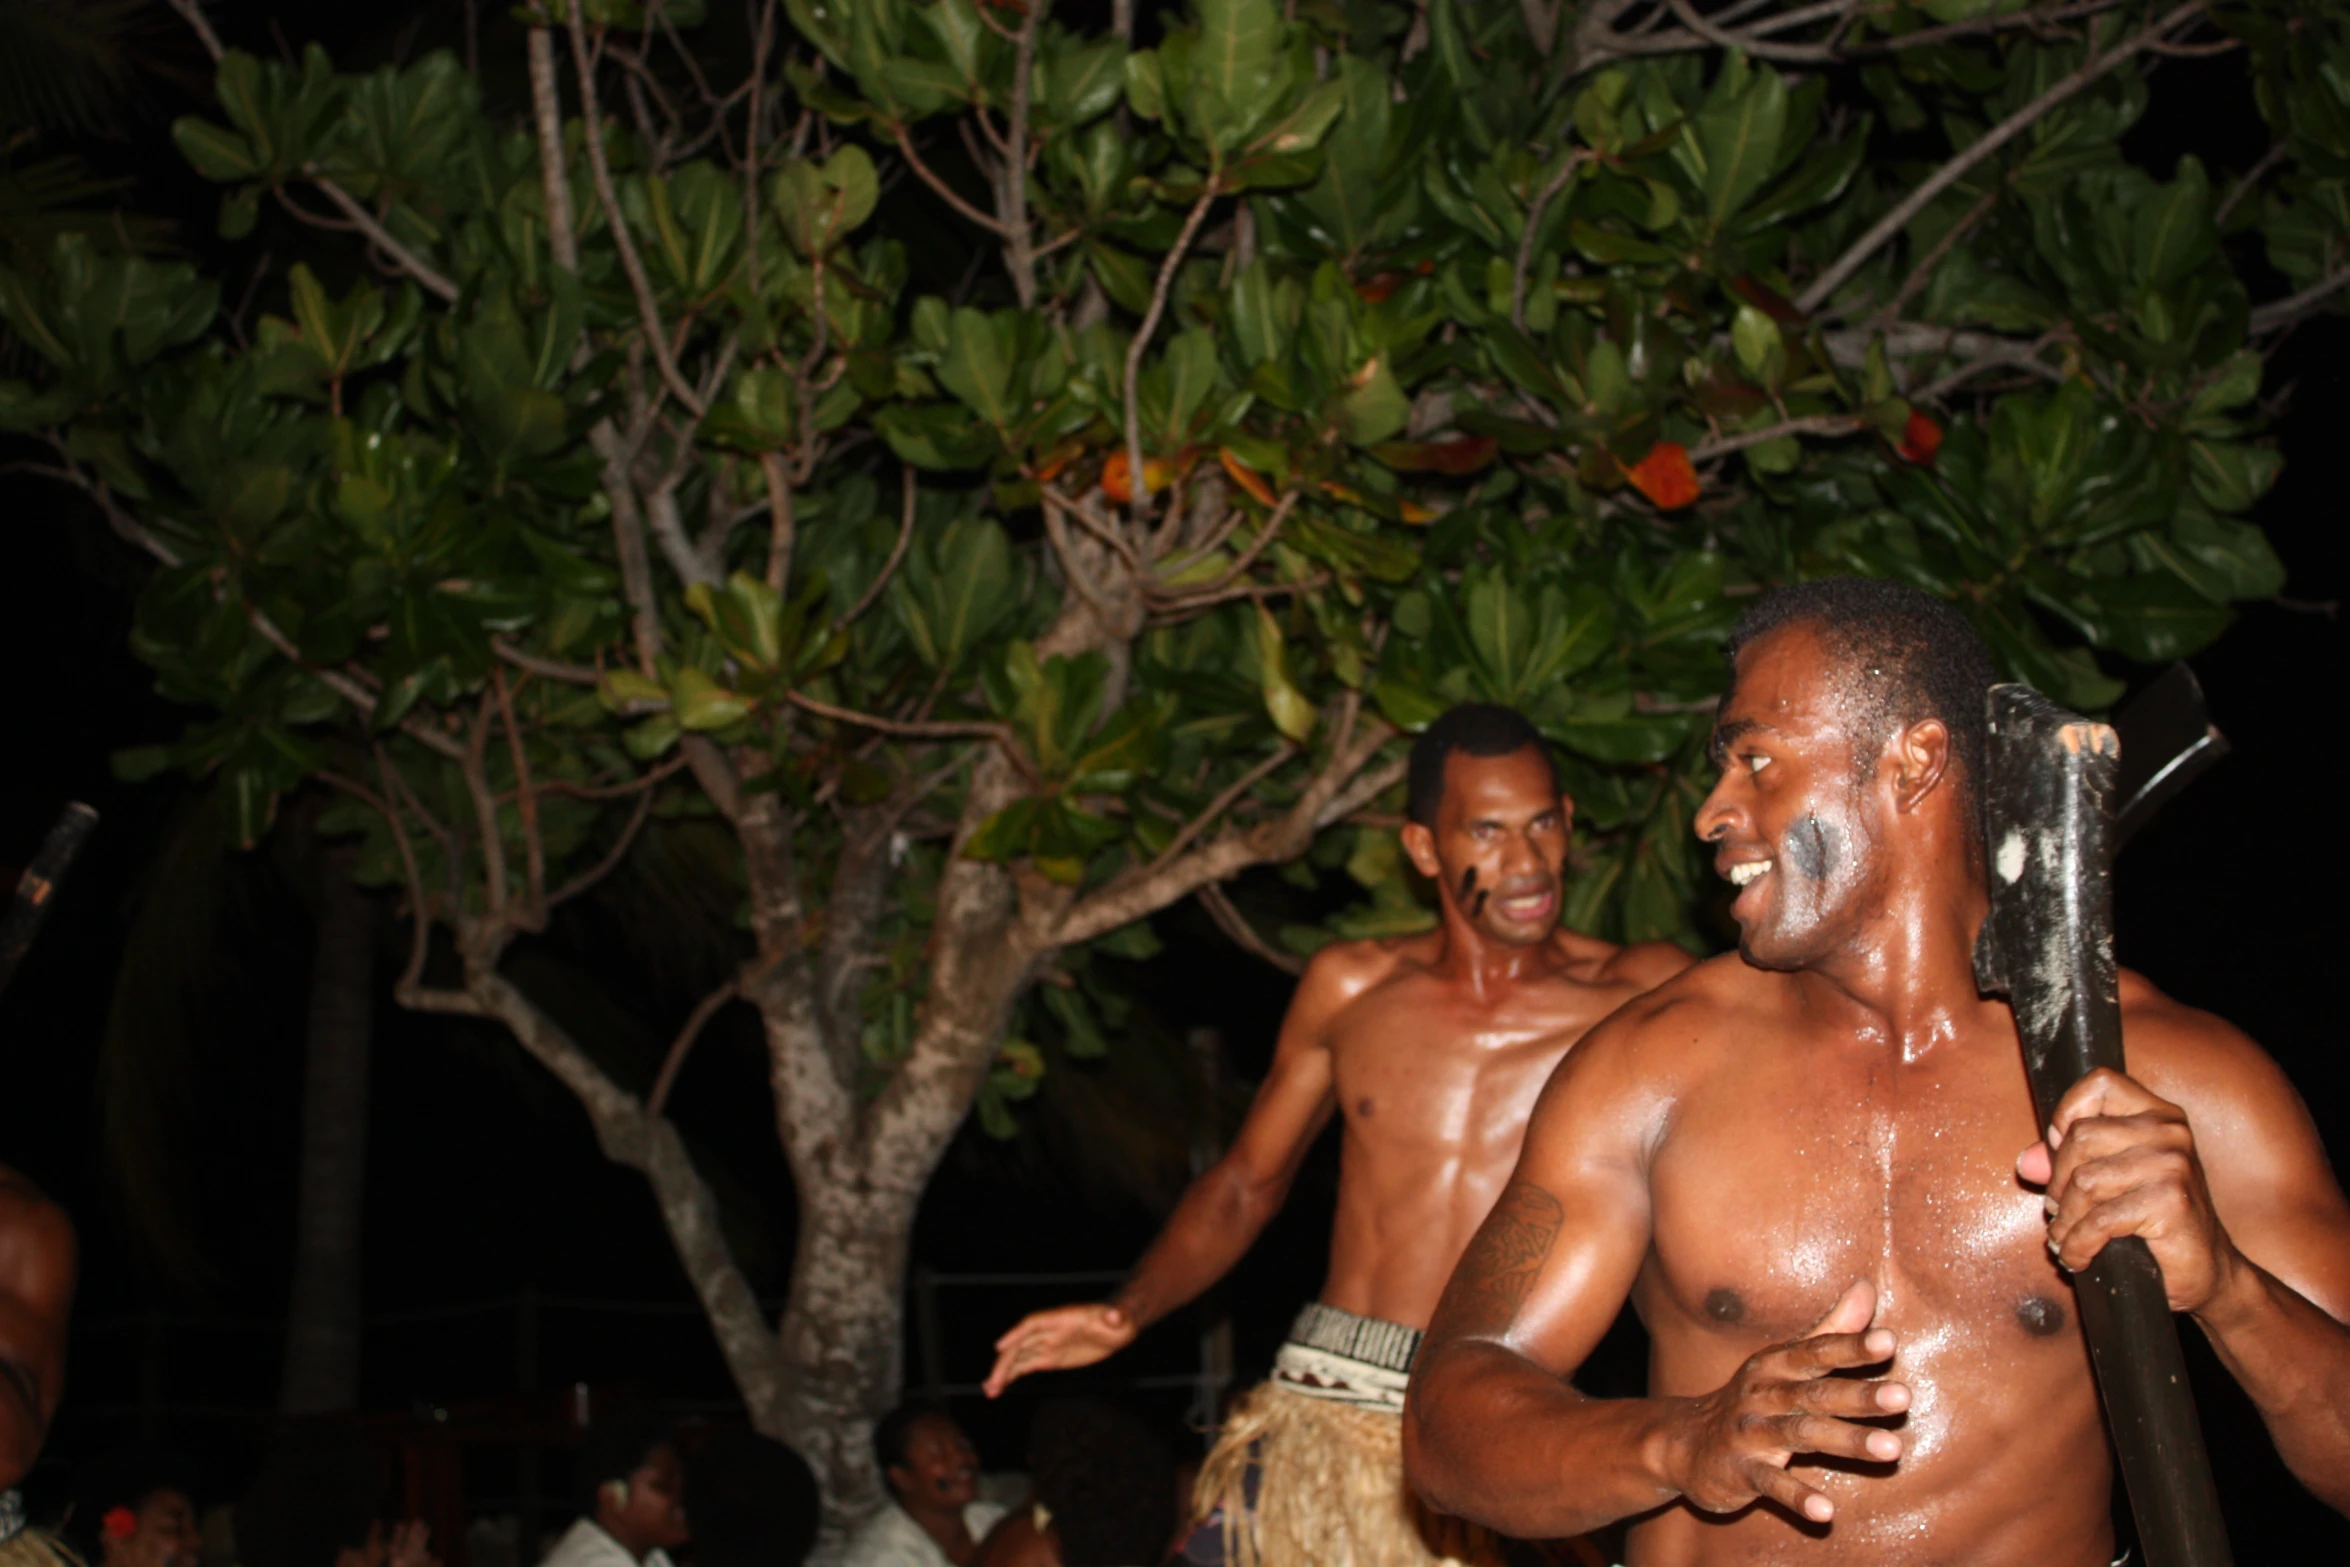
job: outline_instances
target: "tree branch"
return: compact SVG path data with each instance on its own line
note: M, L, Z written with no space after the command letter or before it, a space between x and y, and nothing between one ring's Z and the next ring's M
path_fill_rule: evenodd
M525 842L528 915L535 926L543 926L546 907L545 852L538 816L538 794L532 783L523 735L515 717L510 691L501 668L491 666L491 682L501 718L507 733L511 762L515 772L518 814Z
M1540 190L1529 209L1512 271L1511 322L1520 331L1524 331L1526 285L1536 243L1537 233L1548 206L1573 178L1576 172L1590 156L1588 149L1576 149L1570 152Z
M900 529L892 551L875 577L858 599L836 624L835 630L844 628L858 619L880 596L908 551L916 517L917 486L912 466L902 463L902 501Z
M1197 895L1219 928L1240 947L1293 977L1303 974L1305 959L1270 946L1230 901L1220 884L1211 882L1199 889Z
M2350 283L2350 266L2325 275L2312 285L2286 298L2254 309L2250 314L2250 331L2256 335L2265 335L2293 324L2300 316Z
M1174 859L1128 870L1073 903L1052 925L1048 938L1052 945L1071 945L1096 938L1255 864L1289 859L1305 850L1319 830L1351 812L1401 777L1401 761L1364 777L1364 768L1396 732L1384 722L1373 722L1330 759L1283 814L1243 831L1228 830L1210 842Z
M564 157L559 80L550 31L545 25L532 25L527 32L529 77L532 91L533 117L551 256L562 270L577 274L578 263L576 223Z
M1141 447L1138 398L1138 385L1144 353L1164 313L1175 275L1198 233L1214 200L1220 195L1220 175L1211 175L1193 206L1160 269L1150 304L1126 354L1123 386L1125 447L1129 463L1132 517L1138 525L1148 516L1149 489Z
M1925 286L1934 270L1966 235L1990 212L2010 182L1998 179L1992 183L1963 216L1958 219L1916 264L1891 299L1876 315L1877 322L1888 324L1898 320L1902 311Z
M419 987L429 948L430 910L429 897L423 886L413 845L401 817L398 797L404 790L404 780L397 780L395 768L380 741L372 749L386 799L384 810L399 854L410 895L412 927L409 958L395 989L398 993L412 991Z
M597 687L601 680L600 672L592 667L568 663L528 652L515 646L504 638L492 637L492 650L502 659L520 670L562 683L591 688Z
M1862 428L1862 421L1855 416L1846 414L1826 414L1793 418L1765 428L1740 432L1705 442L1689 452L1692 464L1712 460L1784 436L1807 434L1839 435L1852 433Z
M400 269L440 300L452 303L459 297L459 286L400 242L376 216L312 163L303 170L314 186L333 203L368 241L396 262Z
M2281 137L2231 189L2214 213L2212 221L2214 229L2223 229L2236 208L2256 189L2260 181L2288 155L2290 148L2289 140Z
M1697 12L1689 0L1666 0L1670 10L1694 35L1720 47L1742 50L1754 58L1804 64L1827 63L1837 59L1837 51L1830 45L1796 45L1765 42L1761 26L1734 32L1715 26ZM1822 15L1843 15L1853 10L1853 0L1832 0L1831 5L1806 8ZM1790 20L1783 27L1798 25Z
M740 994L739 980L731 977L699 1001L677 1034L668 1050L645 1102L646 1115L660 1117L678 1074L688 1053L711 1018Z
M549 911L594 886L614 870L632 845L649 815L654 795L652 788L646 788L638 797L637 802L622 832L606 853L596 864L567 882L547 899L545 907Z
M957 193L921 159L915 149L907 126L901 122L892 127L897 144L915 174L957 212L971 222L1001 239L1010 238L1004 223L980 210Z
M567 22L576 76L579 84L587 155L595 189L613 234L614 242L637 305L640 322L665 387L699 419L707 406L679 372L651 283L618 202L603 141L603 126L594 83L594 67L588 47L582 6L567 6Z
M1298 747L1284 740L1272 753L1247 771L1213 799L1202 811L1183 826L1169 843L1150 863L1149 869L1156 870L1175 858L1234 804L1279 767L1298 754Z
M1856 241L1810 285L1794 303L1806 316L1817 311L1851 276L1948 187L2062 103L2181 24L2203 14L2207 0L2190 0L2103 55L2091 51L2090 59L1995 126L1922 183Z

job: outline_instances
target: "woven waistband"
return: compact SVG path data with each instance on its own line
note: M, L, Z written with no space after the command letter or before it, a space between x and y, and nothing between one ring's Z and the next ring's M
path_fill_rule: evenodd
M1359 1315L1315 1302L1304 1305L1294 1322L1288 1338L1291 1342L1339 1355L1396 1373L1408 1373L1424 1332L1382 1319Z

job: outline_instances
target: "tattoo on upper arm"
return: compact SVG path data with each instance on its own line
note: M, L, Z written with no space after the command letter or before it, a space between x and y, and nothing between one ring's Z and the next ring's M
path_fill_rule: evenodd
M1474 1334L1499 1333L1513 1325L1554 1242L1563 1220L1563 1208L1553 1195L1529 1182L1513 1179L1467 1249L1448 1288L1440 1314L1444 1330Z

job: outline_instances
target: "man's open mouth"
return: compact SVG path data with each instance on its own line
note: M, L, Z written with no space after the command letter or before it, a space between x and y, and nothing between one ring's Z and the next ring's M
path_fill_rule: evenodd
M1547 886L1535 890L1496 897L1495 904L1497 911L1506 919L1517 922L1524 922L1539 919L1548 915L1555 903L1555 890Z
M1730 882L1741 888L1748 886L1771 869L1775 862L1767 859L1739 863L1726 868L1723 873Z

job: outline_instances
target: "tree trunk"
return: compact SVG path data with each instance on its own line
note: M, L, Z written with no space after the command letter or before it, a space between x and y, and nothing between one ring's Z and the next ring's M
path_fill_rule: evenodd
M817 1473L824 1502L823 1536L834 1547L884 1501L872 1445L874 1426L899 1395L903 1372L903 1283L920 1183L879 1187L847 1177L801 1193L798 1238L787 1305L777 1332L784 1368L775 1435L793 1445Z
M316 941L307 1026L294 1264L280 1399L280 1411L293 1415L354 1409L359 1391L361 1319L361 1236L365 1178L374 964L374 905L352 879L352 856L341 850L322 855Z

